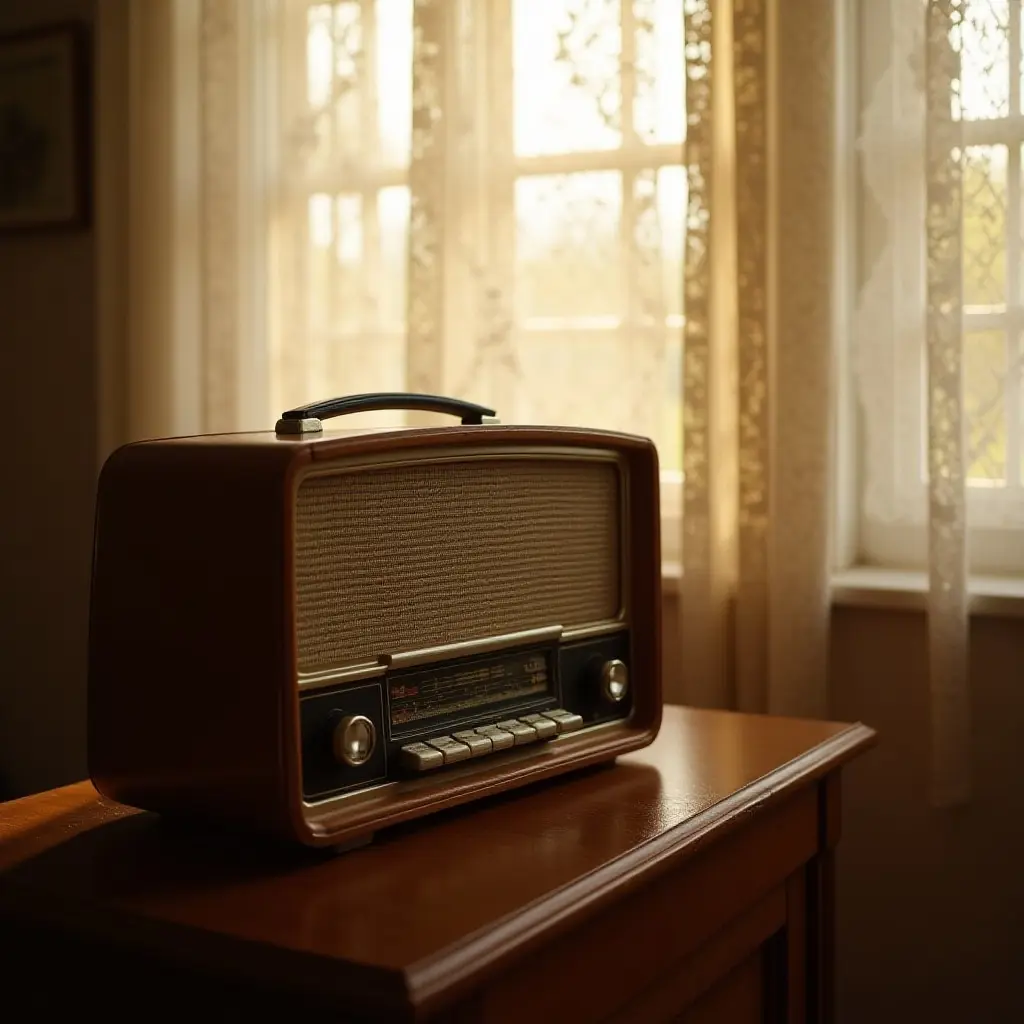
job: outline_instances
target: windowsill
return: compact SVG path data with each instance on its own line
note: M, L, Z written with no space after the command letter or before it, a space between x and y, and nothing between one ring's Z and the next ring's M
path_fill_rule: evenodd
M923 571L889 569L875 566L857 566L832 574L832 603L843 606L922 610L927 607L928 585L927 573ZM968 585L968 610L971 615L1024 617L1024 577L972 575Z
M901 570L870 566L857 566L832 574L832 604L846 607L861 607L896 610L924 610L927 606L927 575L924 571ZM972 576L969 585L969 611L972 616L1024 617L1024 577ZM662 575L664 592L672 594L680 593L681 567L678 562L664 562Z

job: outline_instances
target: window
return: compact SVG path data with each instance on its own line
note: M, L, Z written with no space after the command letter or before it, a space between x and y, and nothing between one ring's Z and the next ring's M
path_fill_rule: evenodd
M960 95L951 99L964 121L963 209L964 395L969 424L967 437L968 485L992 501L1008 496L1010 501L1019 500L1024 482L1024 409L1021 402L1021 369L1024 305L1021 252L1021 154L1024 143L1024 120L1021 113L1022 76L1020 35L1021 3L973 4L963 34L963 74Z
M411 128L413 24L411 0L311 4L288 0L280 26L278 176L276 216L271 218L270 406L275 411L319 396L404 389L407 247L409 216L408 170Z
M874 86L863 98L859 129L862 199L860 290L855 328L863 443L860 548L865 561L893 565L924 565L926 560L924 321L926 272L924 238L925 195L923 94L921 88L923 15L913 5L890 5L891 19L872 18L862 4L861 77ZM1021 56L1021 0L972 0L965 4L959 39L962 78L950 98L953 116L962 120L962 191L963 387L971 569L977 572L1024 571L1024 271L1021 250L1024 63Z
M449 301L443 332L444 390L467 398L494 402L503 421L572 423L648 434L659 444L667 507L678 512L681 454L682 267L686 192L683 152L682 4L674 0L459 0L450 5L444 79L447 154L443 244ZM407 273L414 78L412 0L338 0L332 4L285 0L277 30L280 74L277 209L272 230L270 404L274 410L324 394L406 388L410 355L406 346Z

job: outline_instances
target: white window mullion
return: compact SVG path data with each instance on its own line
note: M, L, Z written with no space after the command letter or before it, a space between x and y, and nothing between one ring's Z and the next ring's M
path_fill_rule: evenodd
M636 171L643 169L680 165L682 158L681 145L668 143L644 145L626 143L622 148L591 151L574 151L562 153L517 157L515 163L517 174L521 176L608 170L630 169Z
M1019 143L1024 136L1024 115L1018 112L1006 117L979 119L967 119L962 122L962 141L966 147L1005 145L1011 146ZM1015 95L1012 88L1009 95Z
M273 254L273 273L268 275L271 292L272 351L271 356L274 384L271 389L273 413L309 399L306 382L310 343L308 292L309 259L309 194L302 179L302 168L294 155L311 114L307 93L307 52L308 40L307 5L290 0L279 8L278 138L279 166L276 243Z
M488 150L483 156L489 162L485 200L488 222L488 263L496 291L501 297L493 314L503 320L505 333L503 343L511 348L515 343L517 242L515 201L516 179L514 100L514 61L513 0L488 0L487 5L486 35L489 57L486 74L486 98ZM489 400L496 402L496 396L517 396L520 389L507 376L515 373L512 359L495 360L491 380L483 382L485 390L490 389ZM517 416L517 409L498 407L499 417L511 420ZM492 324L492 329L503 330L501 324Z
M309 194L337 192L341 188L350 192L369 192L374 193L384 188L408 184L408 173L404 168L382 167L373 168L360 166L354 167L344 167L344 176L340 179L337 170L328 170L309 174L306 179Z
M1006 239L1007 248L1006 261L1007 305L1011 312L1006 337L1007 360L1004 387L1004 412L1007 442L1005 472L1007 485L1019 487L1021 483L1021 444L1020 379L1017 371L1021 342L1022 314L1021 273L1021 135L1008 146L1007 182ZM1008 41L1009 59L1009 109L1011 118L1019 118L1021 110L1021 4L1018 0L1009 4Z
M1022 389L1024 385L1024 352L1022 348L1022 328L1024 324L1024 315L1017 315L1011 319L1011 327L1007 334L1006 378L1004 391L1005 401L1005 419L1007 431L1006 460L1006 485L1020 489L1024 486L1021 470L1022 452L1022 435L1024 431L1024 410L1022 406ZM1019 219L1011 223L1020 224ZM1018 167L1017 181L1020 176ZM1020 205L1018 201L1018 219Z
M987 331L1005 331L1012 330L1012 325L1015 318L1010 312L1001 310L993 311L983 311L969 310L963 314L963 327L965 333L977 333Z
M326 291L325 300L326 313L325 330L318 331L314 343L313 357L307 366L307 391L312 396L330 397L326 393L336 378L338 320L343 311L338 308L338 276L343 272L340 257L342 243L342 232L345 228L342 212L341 193L343 182L332 179L328 193L330 200L330 245L327 255ZM339 109L337 69L339 65L339 49L344 43L339 37L339 21L343 14L343 3L336 2L331 5L331 61L330 108L328 114L328 151L331 169L337 165L341 140L338 123Z
M362 44L361 70L359 78L361 139L362 151L370 167L378 169L381 165L380 133L378 129L378 89L376 0L361 0ZM379 181L364 180L361 189L361 209L362 241L360 291L360 323L363 331L378 330L382 327L371 297L376 294L381 266L378 205Z
M621 57L620 61L621 133L623 151L634 148L634 103L636 92L636 27L632 0L620 0ZM623 167L621 171L621 189L620 246L625 268L633 268L633 250L636 227L635 181L637 169ZM627 271L625 326L622 336L623 343L628 344L630 330L640 322L642 304L635 273Z

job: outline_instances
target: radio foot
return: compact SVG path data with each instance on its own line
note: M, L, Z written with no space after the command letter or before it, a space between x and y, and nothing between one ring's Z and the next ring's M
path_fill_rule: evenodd
M329 847L330 852L336 854L342 854L371 845L375 837L375 833L370 833Z

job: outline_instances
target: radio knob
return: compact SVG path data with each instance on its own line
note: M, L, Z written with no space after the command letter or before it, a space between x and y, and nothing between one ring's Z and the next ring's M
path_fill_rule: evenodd
M629 673L626 664L618 659L610 659L602 665L600 674L601 690L604 697L612 703L620 703L626 696L629 689Z
M361 714L343 717L335 727L332 739L333 754L336 760L350 767L358 767L366 763L372 755L376 744L376 730L371 720Z

